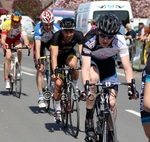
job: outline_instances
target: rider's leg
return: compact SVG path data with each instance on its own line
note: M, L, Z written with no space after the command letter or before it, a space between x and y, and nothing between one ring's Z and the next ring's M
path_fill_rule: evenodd
M63 83L62 79L58 77L55 81L54 84L55 82L54 93L54 97L53 95L54 99L54 104L55 110L54 119L57 123L57 121L61 121L60 118L61 120L60 116L61 108L60 103L61 97L61 93L62 83Z
M5 88L8 89L10 88L10 84L8 76L10 72L10 65L11 57L12 53L11 55L11 50L9 49L7 49L6 54L4 66L4 72L5 84Z
M20 49L17 50L18 56L18 61L20 64L21 65L22 54L22 50ZM19 40L15 42L14 46L21 48L22 46L22 44Z
M66 62L67 65L72 68L77 68L77 64L78 60L76 56L74 55L69 55ZM71 70L72 79L74 84L76 88L78 88L78 84L79 72L78 70L73 70L72 72Z
M94 113L93 109L95 98L95 94L94 96L95 92L95 87L91 87L90 90L93 94L88 98L90 99L87 99L86 104L86 112L85 127L85 131L88 136L93 137L94 135L94 126L93 117ZM90 71L90 83L97 83L99 80L99 72L97 68L95 66L91 66Z

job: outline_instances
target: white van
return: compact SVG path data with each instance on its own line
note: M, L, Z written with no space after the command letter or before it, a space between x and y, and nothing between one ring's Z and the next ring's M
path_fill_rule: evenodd
M95 2L91 2L83 3L78 6L77 13L76 25L76 29L85 33L89 31L91 26L90 27L90 22L92 19L97 20L101 14L104 14L110 12L116 15L122 22L125 27L126 23L129 23L131 18L133 18L133 16L130 3L129 1L93 1Z
M34 30L35 25L33 20L28 16L22 16L22 18L21 22L23 25L28 35L28 37L32 37L33 35L31 34L35 31ZM10 17L10 15L2 15L0 18L1 20L2 18L2 24L4 21L4 19L9 19Z

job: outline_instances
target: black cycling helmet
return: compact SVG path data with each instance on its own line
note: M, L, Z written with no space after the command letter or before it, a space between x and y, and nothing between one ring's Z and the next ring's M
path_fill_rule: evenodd
M67 29L75 29L75 20L71 18L65 18L61 20L60 26L62 30Z
M111 13L106 13L108 14L102 15L100 16L98 20L98 31L104 34L109 35L116 35L118 32L120 28L120 19L119 21L118 17Z

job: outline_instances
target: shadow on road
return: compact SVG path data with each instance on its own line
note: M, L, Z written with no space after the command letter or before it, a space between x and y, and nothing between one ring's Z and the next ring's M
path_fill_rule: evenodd
M12 93L9 91L0 91L0 94L4 96L11 96L11 95L17 98L18 98L18 97L15 92L12 92ZM24 93L21 93L21 96L23 95L24 96L30 96ZM21 97L20 97L20 98L21 98Z

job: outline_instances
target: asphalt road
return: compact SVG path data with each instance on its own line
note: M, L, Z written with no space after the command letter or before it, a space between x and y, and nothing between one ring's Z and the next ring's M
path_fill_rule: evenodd
M52 141L59 142L83 142L85 137L84 130L85 105L85 102L80 102L80 130L79 135L77 139L73 138L68 132L68 131L63 128L61 124L56 124L53 120L53 116L49 113L41 113L38 107L37 101L38 99L38 94L35 79L35 71L33 62L32 55L28 57L27 55L27 51L24 51L23 54L22 68L23 72L23 87L21 99L16 98L15 96L11 95L5 90L4 86L3 71L3 67L4 59L2 50L0 50L0 109L0 142L48 142ZM117 128L118 138L119 142L146 142L147 140L144 134L142 126L140 121L139 104L139 100L128 100L127 91L127 87L123 86L119 88L119 92L117 100L117 110L118 114L117 119ZM134 72L137 88L140 92L140 86L141 72ZM125 80L122 69L118 69L119 81L124 82ZM79 86L82 86L81 80Z

